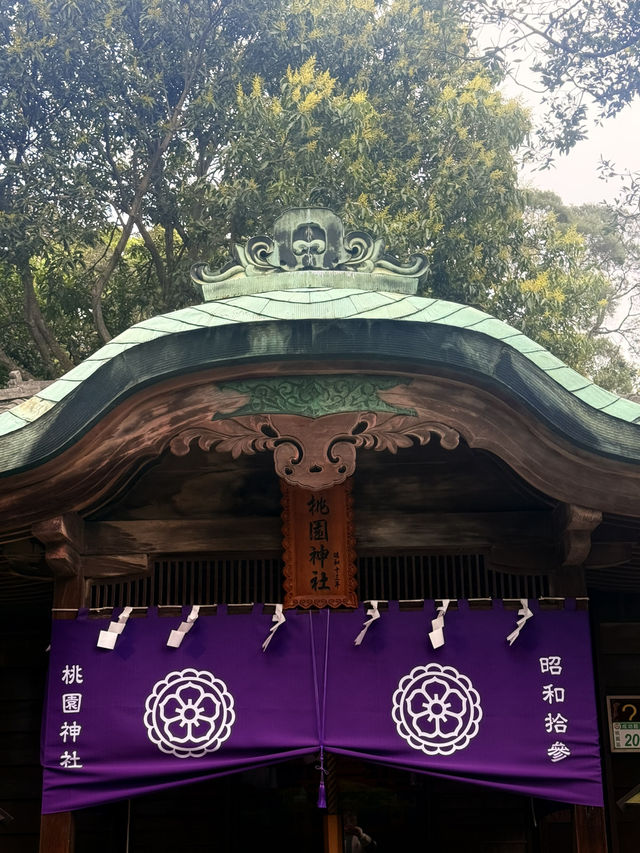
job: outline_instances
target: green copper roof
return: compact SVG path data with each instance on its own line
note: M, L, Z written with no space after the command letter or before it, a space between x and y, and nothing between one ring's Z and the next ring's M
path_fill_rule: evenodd
M350 271L301 271L271 275L269 281L282 287L268 292L231 296L145 320L126 331L29 400L0 415L0 472L38 464L74 441L120 400L146 383L223 364L273 359L352 358L363 360L401 359L466 376L505 387L567 439L600 453L640 462L640 405L603 390L562 363L541 346L508 325L472 307L400 293L334 285L352 281ZM376 275L357 274L369 287Z
M303 288L237 296L206 303L148 319L128 329L58 380L27 401L0 415L0 435L16 430L44 414L107 362L129 349L163 337L205 327L273 320L348 319L379 319L440 324L461 329L472 330L500 341L519 352L556 382L588 405L623 421L640 423L640 405L604 390L570 368L538 344L505 323L477 309L446 301L393 293L316 286L312 288ZM286 276L312 276L317 283L326 278L335 279L335 273L291 273Z

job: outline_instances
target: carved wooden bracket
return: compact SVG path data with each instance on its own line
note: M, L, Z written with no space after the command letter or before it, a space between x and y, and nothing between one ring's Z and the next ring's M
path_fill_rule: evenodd
M48 565L56 577L73 577L81 574L81 554L83 549L84 531L83 520L73 512L63 515L48 519L33 525L32 530L33 536L45 545L45 557Z
M439 436L442 448L451 449L457 448L460 438L459 433L445 424L423 418L385 413L363 412L348 412L313 418L295 415L277 415L245 416L212 422L211 426L190 428L179 433L170 442L171 451L177 455L186 455L195 439L200 448L207 451L213 448L222 452L230 452L235 459L242 454L254 454L261 451L273 451L276 473L289 484L316 491L344 482L355 470L357 448L396 453L399 448L410 447L415 441L425 446L434 434Z
M148 571L148 562L146 554L107 554L93 555L86 546L85 524L82 518L74 513L67 513L38 523L32 526L32 535L45 545L45 558L56 579L107 577L137 574L142 574Z
M591 549L591 534L602 521L602 512L571 504L560 503L555 511L557 528L561 542L562 566L580 566L586 561Z

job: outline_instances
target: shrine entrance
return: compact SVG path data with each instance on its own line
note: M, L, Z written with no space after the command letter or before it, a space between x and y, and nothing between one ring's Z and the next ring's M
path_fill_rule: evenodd
M637 591L640 538L640 406L604 393L517 331L475 309L422 296L429 268L425 258L402 263L383 253L382 242L358 231L347 236L329 210L303 208L274 222L273 236L252 238L219 273L196 264L193 280L202 285L205 303L141 323L1 423L0 566L12 585L29 584L29 618L38 631L51 628L43 756L44 780L32 773L28 798L36 816L43 790L40 853L265 849L342 853L342 815L348 808L380 848L497 853L607 852L598 728L610 697L637 693L637 641L602 595ZM633 755L608 755L605 742L604 765L611 851L638 850L616 804L638 784ZM12 746L25 715L18 705L4 734ZM318 226L327 238L310 244L297 238ZM48 635L33 656L41 673ZM23 806L3 803L2 822ZM11 654L11 665L25 654L22 642ZM595 638L597 681L589 648ZM31 819L32 853L39 839ZM43 613L33 609L42 588ZM591 589L591 635L586 597Z
M380 853L403 850L437 849L446 853L464 853L468 850L517 853L534 853L545 809L528 798L368 763L340 758L332 760L328 787L329 815L317 808L317 762L312 758L274 765L204 783L189 785L111 805L76 811L76 853L156 853L159 849L201 853L261 850L276 853L342 853L341 828L343 816L352 814ZM550 849L564 850L561 844Z

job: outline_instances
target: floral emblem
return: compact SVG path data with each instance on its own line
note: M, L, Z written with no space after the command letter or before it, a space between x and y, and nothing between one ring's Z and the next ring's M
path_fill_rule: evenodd
M398 733L414 749L423 751L427 755L447 755L467 747L472 738L478 733L482 712L480 697L468 677L459 673L455 668L434 663L423 666L418 666L401 679L393 697L392 717L396 725Z
M169 753L181 758L200 757L217 750L230 735L235 718L233 697L228 691L225 683L209 672L186 669L169 673L166 678L156 683L145 704L144 722L150 739L162 752Z

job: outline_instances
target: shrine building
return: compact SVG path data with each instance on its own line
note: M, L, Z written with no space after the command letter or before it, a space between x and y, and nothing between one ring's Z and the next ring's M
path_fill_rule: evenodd
M636 853L640 846L640 405L599 388L519 331L473 307L417 295L429 272L426 257L397 260L366 232L345 233L339 217L323 207L285 211L267 235L251 238L219 272L199 263L191 273L205 301L132 326L61 378L0 415L0 764L0 849L5 853L150 853L163 850L340 853L357 849L422 849L453 853Z

